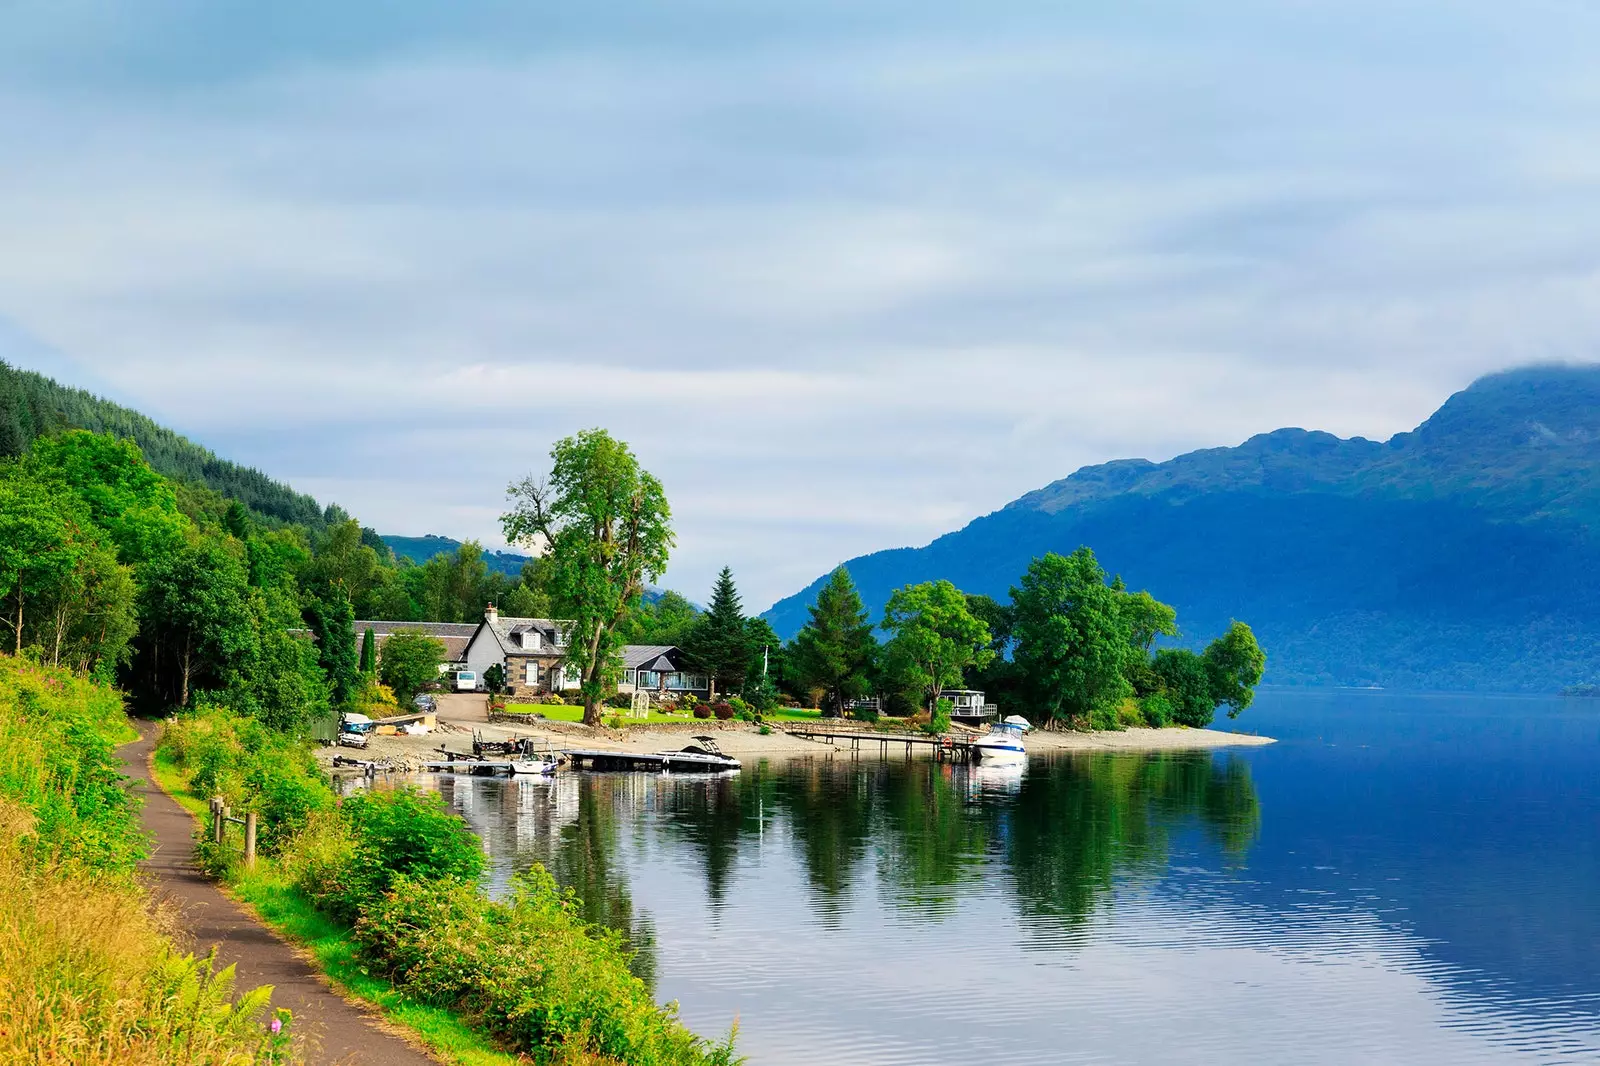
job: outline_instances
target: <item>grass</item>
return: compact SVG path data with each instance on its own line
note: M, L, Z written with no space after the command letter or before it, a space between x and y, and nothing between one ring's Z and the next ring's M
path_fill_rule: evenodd
M341 992L378 1007L387 1020L413 1033L423 1044L446 1061L461 1066L525 1066L531 1059L496 1049L459 1016L441 1008L415 1002L402 994L387 980L371 975L355 957L355 948L349 929L319 913L301 891L292 886L269 860L261 859L254 870L243 872L227 885L232 895L253 908L263 922L309 952L317 964ZM201 823L208 810L207 801L190 791L169 752L158 752L153 762L154 776L159 785Z
M574 723L582 722L583 710L582 705L508 705L502 710L511 714L532 716L541 713L547 720ZM602 714L602 721L608 721L614 715L620 716L624 727L643 724L675 723L682 725L691 725L705 720L695 718L691 715L677 714L666 714L653 710L644 718L632 717L628 711L607 707Z

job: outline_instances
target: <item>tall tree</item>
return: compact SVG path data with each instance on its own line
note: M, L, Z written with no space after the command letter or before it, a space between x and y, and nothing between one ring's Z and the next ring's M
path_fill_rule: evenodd
M19 655L24 645L24 633L31 601L57 588L78 565L84 546L74 530L89 520L81 511L75 516L71 497L39 479L13 475L0 481L0 596L5 597L7 621L14 633L13 648Z
M601 699L621 673L621 644L616 630L641 599L646 580L656 580L665 569L673 538L670 523L670 509L660 482L642 468L629 448L603 430L593 428L558 442L552 450L553 467L548 479L525 478L507 488L513 507L501 520L508 543L545 546L550 566L550 593L554 610L570 622L567 662L579 671L587 725L599 724Z
M1099 729L1115 727L1117 705L1134 691L1126 676L1136 654L1120 593L1106 584L1106 575L1091 550L1083 546L1067 557L1052 552L1034 560L1011 593L1015 614L1015 663L1026 679L1035 705L1052 720L1071 719Z
M825 691L831 713L840 714L848 700L865 694L871 685L869 672L876 644L866 610L857 589L846 568L840 565L830 576L811 607L809 620L797 635L788 660L796 678L808 687Z
M360 653L359 672L369 675L376 673L377 663L375 633L371 627L367 627L363 635Z
M137 565L179 549L190 524L178 507L173 487L145 462L139 447L130 440L78 430L36 440L24 464L36 476L63 486L86 506L91 520L109 534L122 562Z
M317 641L319 663L327 676L334 705L341 706L347 702L356 686L359 665L354 633L354 614L350 600L342 584L334 583L319 597L311 598L303 614Z
M707 610L698 618L685 639L684 648L697 668L712 676L713 689L734 692L742 690L750 664L749 624L742 612L742 604L729 567L724 566L715 582Z
M939 697L946 688L961 687L967 667L984 667L994 656L989 627L969 611L967 597L947 579L902 587L890 595L881 627L893 635L885 652L897 675L924 694L930 714L936 714Z
M188 706L197 681L222 686L237 672L240 663L254 652L254 633L248 601L249 588L243 564L219 543L206 541L152 560L142 571L141 631L153 643L158 660L171 660L178 678L177 704Z

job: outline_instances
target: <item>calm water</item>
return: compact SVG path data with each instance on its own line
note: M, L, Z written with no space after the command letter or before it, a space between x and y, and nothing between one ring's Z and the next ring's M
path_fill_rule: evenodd
M571 774L549 783L430 779L485 838L500 884L531 862L544 862L581 894L591 918L625 930L640 953L637 967L698 1031L715 1035L739 1018L741 1050L755 1063L1387 1062L1600 1061L1600 702L1264 692L1245 722L1282 742L1228 754L1040 756L1013 773L846 757L754 766L729 779Z

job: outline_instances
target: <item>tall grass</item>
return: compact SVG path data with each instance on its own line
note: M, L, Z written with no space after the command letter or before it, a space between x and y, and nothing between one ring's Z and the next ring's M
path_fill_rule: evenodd
M251 1066L294 1062L287 1034L262 1025L270 987L236 996L232 968L217 971L211 958L197 958L176 948L172 913L155 907L131 871L148 847L117 765L114 746L133 737L114 690L0 655L0 1062L22 1066Z

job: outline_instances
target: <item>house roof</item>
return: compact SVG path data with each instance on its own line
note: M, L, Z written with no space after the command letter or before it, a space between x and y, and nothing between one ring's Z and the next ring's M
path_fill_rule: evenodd
M495 638L503 654L510 656L541 656L546 657L556 654L556 631L562 623L558 620L497 615L492 623L487 620L471 628L474 634L480 626L488 628ZM522 647L520 633L535 631L541 635L541 647L536 650Z
M444 644L446 659L456 661L464 657L467 646L477 627L474 623L419 622L383 620L356 620L353 625L358 645L367 629L373 629L376 643L380 646L390 636L399 632L422 632L439 640Z
M623 664L625 669L640 669L664 671L676 671L681 669L680 660L681 654L676 646L664 645L626 645L623 650ZM665 662L657 662L663 658Z

